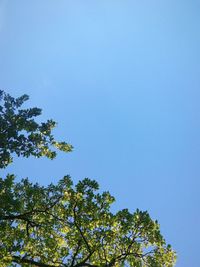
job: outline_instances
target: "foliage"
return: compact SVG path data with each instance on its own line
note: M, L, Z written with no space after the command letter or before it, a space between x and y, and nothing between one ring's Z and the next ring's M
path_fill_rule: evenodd
M175 253L170 246L166 244L164 239L160 233L158 222L151 219L148 213L137 210L132 214L126 209L120 211L116 213L111 213L111 205L115 199L107 192L100 193L98 183L87 178L79 182L74 186L70 177L66 176L55 185L51 184L46 187L36 184L32 184L28 179L24 179L20 182L15 182L15 176L8 174L5 179L0 178L0 266L5 267L23 266L24 267L32 266L49 267L105 267L124 266L126 265L136 267L170 267L174 266L175 258ZM9 151L9 160L11 157L11 153L16 152L23 156L35 155L38 156L38 143L32 143L33 148L25 155L26 145L23 147L20 142L12 144L13 139L8 139L7 131L1 130L1 135L9 144L5 143L5 151ZM13 123L14 111L17 104L16 99L5 99L5 103L9 102L9 109L5 113L13 114L13 116L4 117L4 123L5 127L10 126L10 128L14 127L15 139L18 139L18 133L21 129L17 122ZM28 126L30 116L23 118L23 129L27 130L26 126ZM51 145L54 138L49 134L47 138L52 137L45 142ZM37 130L33 133L40 134L41 128L37 124ZM21 103L28 97L22 97L17 100ZM5 167L5 158L3 158L1 168ZM6 118L9 118L9 122L6 122ZM13 124L9 124L11 120Z
M11 154L15 152L19 156L29 157L31 155L38 157L45 156L52 159L56 157L56 153L51 147L53 146L61 150L68 152L72 150L72 146L64 142L57 142L54 138L52 134L52 130L56 125L55 121L51 120L40 124L33 119L41 114L41 109L37 108L20 109L23 103L29 99L28 95L23 95L16 99L5 93L4 91L0 90L0 101L4 103L0 107L0 168L5 168L8 164L12 162L12 158Z
M115 200L107 191L101 194L96 192L98 188L97 182L85 179L73 187L70 177L66 176L56 185L50 185L46 188L36 184L34 185L26 179L19 183L14 183L14 176L8 175L6 179L0 181L1 193L1 205L0 209L1 213L1 238L2 242L0 250L0 254L4 256L1 265L14 267L14 263L19 263L23 266L28 266L32 264L36 266L71 266L75 267L82 266L120 266L128 262L131 266L149 266L160 267L173 265L174 254L170 247L166 247L163 239L160 233L158 223L150 218L147 212L142 212L138 210L133 214L125 209L115 214L110 213L110 204Z

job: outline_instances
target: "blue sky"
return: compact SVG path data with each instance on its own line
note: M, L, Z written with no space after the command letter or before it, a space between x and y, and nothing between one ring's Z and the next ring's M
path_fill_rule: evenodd
M28 176L31 180L46 184L57 181L66 174L70 174L75 181L87 177L98 180L102 190L109 190L117 199L114 209L129 208L132 212L137 208L149 211L151 216L160 222L163 235L178 253L177 267L200 267L199 248L200 226L200 184L199 180L200 168L200 92L199 88L200 82L200 2L195 0L133 1L103 0L55 1L51 0L17 1L0 0L0 87L16 97L26 92L31 97L28 106L37 106L43 109L42 120L53 118L58 122L58 127L55 131L55 135L58 139L68 141L74 145L74 152L69 154L60 153L56 160L17 159L6 171L17 173L19 179Z

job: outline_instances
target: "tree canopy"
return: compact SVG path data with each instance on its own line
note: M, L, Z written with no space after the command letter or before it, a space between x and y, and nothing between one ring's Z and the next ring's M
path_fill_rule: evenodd
M171 246L167 245L161 233L158 222L151 219L147 211L141 211L137 209L133 214L126 209L113 213L111 208L114 198L109 192L98 192L99 186L97 182L86 178L74 185L70 176L65 176L56 185L52 184L46 187L38 184L34 184L28 179L22 179L20 183L15 181L15 175L9 174L4 178L0 178L0 265L4 267L11 266L70 267L112 267L116 266L151 267L170 267L174 266L176 255ZM19 156L27 157L31 155L38 157L45 156L52 158L56 157L56 152L52 150L52 145L67 152L72 150L72 146L64 142L56 142L50 130L56 125L54 121L50 120L45 123L39 124L33 119L42 112L37 108L21 110L18 108L29 98L25 95L16 99L1 91L0 96L3 103L0 107L1 116L0 121L0 135L1 139L0 150L0 168L5 168L12 160L12 154L15 153Z

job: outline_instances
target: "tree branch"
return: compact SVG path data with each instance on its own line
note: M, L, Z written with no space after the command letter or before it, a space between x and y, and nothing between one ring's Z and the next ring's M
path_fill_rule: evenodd
M83 239L90 254L92 254L93 253L90 246L83 233L81 229L77 223L76 210L75 212L76 206L75 204L73 211L74 215L74 223L76 227L81 235L81 236Z
M30 259L22 258L18 256L13 256L12 259L13 257L13 262L15 262L19 264L24 263L30 264L34 266L43 267L58 267L58 266L47 264L35 261Z
M77 256L80 248L81 242L81 240L79 240L78 243L77 248L72 258L72 262L70 266L71 267L75 266L74 265L75 259L76 261L76 256Z

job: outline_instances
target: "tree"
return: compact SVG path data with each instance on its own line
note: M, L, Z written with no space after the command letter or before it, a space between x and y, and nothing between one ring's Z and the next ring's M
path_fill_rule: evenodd
M15 175L8 174L5 179L0 178L0 263L2 267L12 266L69 267L109 267L129 265L135 267L173 267L176 256L174 252L161 235L158 222L151 219L148 213L137 210L132 214L126 208L116 213L111 213L111 205L115 199L108 192L98 193L98 183L87 178L79 182L74 186L70 177L66 176L55 185L51 184L46 187L36 184L32 184L28 179L24 179L20 182L15 182ZM1 135L3 139L1 167L2 169L11 162L11 153L24 156L45 156L50 157L48 153L52 153L51 146L56 144L57 147L67 151L71 151L71 146L65 143L57 143L51 133L51 128L49 123L38 125L33 118L38 114L37 109L28 109L36 111L31 113L19 110L15 113L16 109L26 100L27 96L15 99L2 92L0 96L4 96L4 104L0 110L4 115L1 121ZM30 135L40 136L40 142L30 140ZM21 129L25 129L27 136L23 131L20 135ZM21 138L28 142L21 142ZM29 128L28 125L35 126Z

